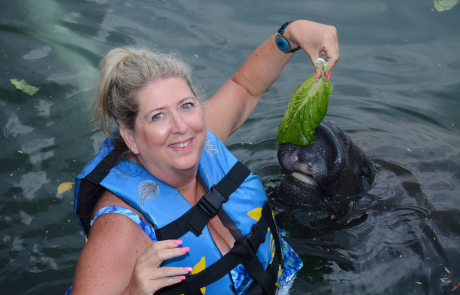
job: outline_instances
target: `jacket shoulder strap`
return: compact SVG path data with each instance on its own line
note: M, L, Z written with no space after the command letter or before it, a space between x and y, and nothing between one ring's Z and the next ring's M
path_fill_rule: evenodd
M156 233L159 240L176 239L184 235L189 231L192 231L196 236L200 236L204 228L211 218L219 211L222 206L222 204L228 201L230 196L244 181L250 174L251 172L245 165L238 161L232 168L216 185L212 186L210 191L202 197L198 203L177 219L161 228L156 230Z

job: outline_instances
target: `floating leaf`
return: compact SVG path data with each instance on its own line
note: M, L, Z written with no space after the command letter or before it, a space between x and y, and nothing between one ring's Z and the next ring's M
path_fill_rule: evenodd
M17 88L15 89L19 89L28 94L32 96L33 95L40 89L38 88L30 85L25 81L23 80L19 81L16 79L10 79L11 83Z
M433 0L435 9L440 12L449 10L451 9L460 2L460 0Z
M57 190L59 195L60 194L61 194L71 189L72 189L73 185L73 183L71 182L65 182L61 184L60 184Z
M328 106L328 100L332 90L332 84L326 81L325 74L329 64L320 57L315 63L315 67L321 69L322 75L316 83L315 72L295 90L292 96L278 130L277 137L277 141L283 143L290 142L297 145L307 145L315 142L314 135L314 131L318 126L326 114Z
M24 154L23 153L23 151L19 150L18 149L18 153Z
M420 282L416 282L417 284L422 285L422 283Z
M452 292L453 291L460 287L460 283L454 283L453 286Z

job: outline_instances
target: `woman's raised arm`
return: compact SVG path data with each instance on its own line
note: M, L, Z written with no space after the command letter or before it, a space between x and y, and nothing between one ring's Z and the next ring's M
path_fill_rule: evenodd
M279 76L283 69L294 53L286 53L280 50L276 44L276 33L270 37L255 50L232 77L211 97L204 103L206 110L206 116L208 124L208 128L224 142L234 132L246 121L263 95ZM325 25L304 20L299 20L291 23L285 28L283 36L288 40L292 49L300 47L310 58L313 65L317 58L327 54L329 62L329 67L327 75L328 79L339 58L339 49L337 32L335 27ZM317 75L321 75L320 69L316 69Z

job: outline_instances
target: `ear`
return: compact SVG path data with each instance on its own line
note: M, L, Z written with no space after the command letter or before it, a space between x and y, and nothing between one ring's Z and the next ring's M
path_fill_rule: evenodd
M120 126L119 129L120 133L126 144L133 154L138 154L139 152L139 151L135 142L134 133L131 131L124 128Z

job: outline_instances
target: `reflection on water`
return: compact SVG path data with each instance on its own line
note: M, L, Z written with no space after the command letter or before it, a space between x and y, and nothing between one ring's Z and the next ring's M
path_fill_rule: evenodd
M62 183L72 181L98 149L104 137L87 119L86 110L99 59L113 46L135 44L165 51L178 50L191 65L208 96L227 80L253 49L288 20L304 18L337 26L341 44L341 59L332 76L334 88L326 120L334 120L378 165L377 179L369 191L334 208L319 210L285 207L277 203L277 190L281 177L277 156L276 131L292 92L313 70L308 58L301 51L294 56L277 82L269 90L251 117L226 143L231 151L261 177L276 209L278 223L290 234L287 239L301 256L305 265L287 294L454 294L453 283L460 283L460 139L459 135L460 83L460 39L457 1L448 1L452 6L441 13L434 11L432 1L380 1L291 1L283 4L273 1L188 1L23 0L5 2L0 13L0 122L2 126L0 180L0 287L3 294L63 294L72 282L75 265L85 241L74 214L72 190L57 196L57 188ZM8 79L23 79L41 90L32 97L14 89ZM434 0L436 10L440 1Z

